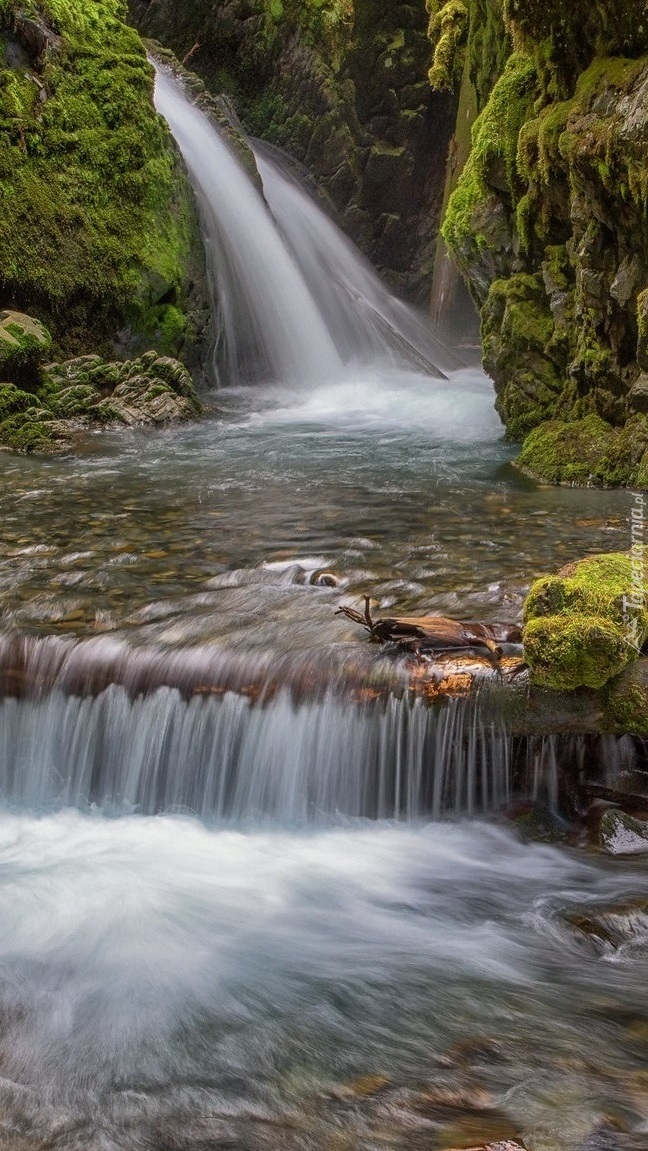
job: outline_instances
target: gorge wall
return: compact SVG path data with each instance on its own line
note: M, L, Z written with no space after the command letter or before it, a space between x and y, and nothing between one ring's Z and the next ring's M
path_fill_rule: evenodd
M144 35L159 40L202 77L212 92L228 92L247 131L281 147L307 167L341 225L396 289L419 302L428 302L435 255L448 145L452 133L457 100L453 91L432 91L427 77L430 49L424 0L385 0L379 5L367 0L187 0L180 6L174 0L131 0L131 18Z
M484 365L495 381L498 408L512 439L526 439L519 465L548 481L648 486L648 231L646 220L648 185L645 160L648 137L648 12L644 0L582 2L499 0L428 0L433 57L430 79L439 89L472 85L479 114L473 126L471 151L446 212L443 234L481 312Z

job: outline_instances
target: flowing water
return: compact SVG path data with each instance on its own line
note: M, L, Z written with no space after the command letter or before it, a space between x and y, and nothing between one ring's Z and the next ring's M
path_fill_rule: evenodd
M467 1147L522 1136L529 1151L639 1151L648 1147L646 867L576 850L523 843L499 815L519 785L506 726L478 700L431 708L405 692L399 665L386 662L335 609L370 592L382 608L515 621L530 578L585 553L627 547L630 494L541 488L516 475L493 408L490 384L476 368L460 367L384 289L274 159L259 151L269 209L204 118L163 78L157 93L196 183L228 338L220 371L266 379L262 386L219 390L203 423L153 434L134 431L88 437L75 460L0 459L0 606L4 623L0 643L0 1146L11 1151L193 1151L222 1148L334 1151ZM527 752L532 791L544 780L543 755L556 776L552 743ZM323 568L334 572L334 587L312 581ZM573 759L585 762L589 745L573 741Z

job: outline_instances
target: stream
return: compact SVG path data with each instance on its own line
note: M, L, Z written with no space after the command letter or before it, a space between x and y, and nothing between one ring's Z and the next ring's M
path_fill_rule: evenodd
M227 226L205 223L216 293L236 332L252 308L255 338L216 349L219 372L261 375L255 386L230 386L211 393L204 421L158 432L122 431L87 436L73 460L0 457L0 649L19 649L30 690L7 680L0 709L0 1145L8 1151L374 1151L387 1148L440 1151L519 1139L529 1151L644 1151L648 1146L648 911L645 862L608 859L592 850L523 842L502 813L512 796L506 732L461 702L439 713L395 695L359 705L334 694L340 676L374 667L376 658L357 626L334 612L370 592L383 612L445 614L466 619L517 621L531 579L585 554L627 548L630 493L539 487L514 471L486 376L423 331L424 323L377 286L346 246L329 262L334 289L323 291L323 251L343 243L277 167L264 175L277 222L296 227L290 244L250 192L226 196ZM215 130L164 77L157 95L187 160L205 220L218 217L209 183L217 174ZM175 660L177 685L142 686L134 671L144 660L150 670ZM236 690L194 690L214 662L238 677ZM304 699L280 685L295 664L321 688ZM280 247L281 281L257 302L259 276ZM266 243L236 262L238 226ZM248 675L281 681L267 697L246 689ZM106 675L90 689L78 668L93 659ZM260 215L258 225L236 221L236 204ZM182 686L189 665L196 667L191 693ZM285 304L295 322L276 329ZM333 573L334 587L317 583L321 570Z

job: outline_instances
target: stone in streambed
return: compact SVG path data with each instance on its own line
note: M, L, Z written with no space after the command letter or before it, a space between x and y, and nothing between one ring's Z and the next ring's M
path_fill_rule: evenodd
M599 828L599 844L609 855L640 855L648 854L648 822L637 819L618 809L611 809L604 813Z

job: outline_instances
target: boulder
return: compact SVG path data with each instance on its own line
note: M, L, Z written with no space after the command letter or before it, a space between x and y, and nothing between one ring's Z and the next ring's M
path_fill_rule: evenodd
M633 580L635 572L630 556L623 554L606 554L591 557L563 568L557 575L544 577L533 584L524 606L523 640L525 659L529 666L532 682L551 688L570 691L580 687L601 688L635 660L648 636L648 609L644 599L637 596Z
M627 855L648 854L648 822L637 819L620 810L610 809L602 817L599 829L599 844L609 855Z
M21 381L34 376L40 363L44 361L51 348L52 340L49 332L40 321L28 315L12 310L0 311L0 379Z

